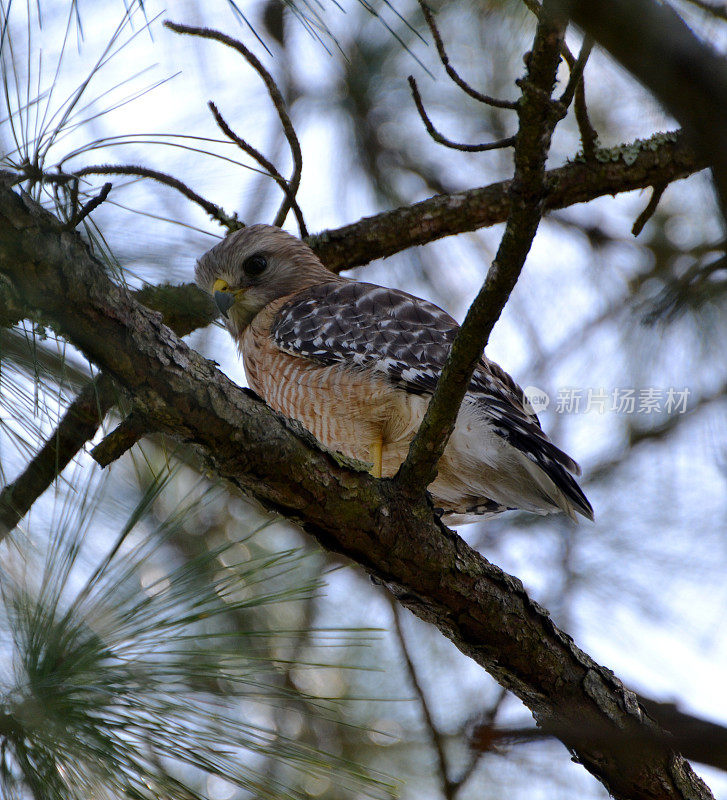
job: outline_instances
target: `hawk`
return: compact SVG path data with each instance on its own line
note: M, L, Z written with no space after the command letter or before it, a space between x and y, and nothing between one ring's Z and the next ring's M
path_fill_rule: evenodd
M197 285L211 293L242 356L250 387L278 412L297 420L328 448L371 464L374 477L391 477L396 473L422 420L458 328L456 321L436 305L402 291L354 280L331 273L304 242L278 228L260 223L232 233L201 257L196 268ZM470 521L507 510L520 509L541 514L563 511L575 520L576 512L592 520L594 511L573 477L581 473L578 465L547 438L518 385L503 369L483 355L473 376L429 493L449 523Z

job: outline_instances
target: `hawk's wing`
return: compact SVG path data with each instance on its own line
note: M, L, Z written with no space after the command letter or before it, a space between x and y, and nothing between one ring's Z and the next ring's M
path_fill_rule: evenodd
M371 369L406 391L419 394L432 394L459 327L454 319L436 305L401 291L365 283L332 281L306 288L279 309L271 331L276 345L288 353L310 359L322 365L342 364L349 368ZM542 431L536 414L528 412L522 390L507 373L484 357L472 377L468 393L496 432L548 473L558 484L567 483L567 493L586 501L579 488L566 472L581 473L578 465L551 442Z

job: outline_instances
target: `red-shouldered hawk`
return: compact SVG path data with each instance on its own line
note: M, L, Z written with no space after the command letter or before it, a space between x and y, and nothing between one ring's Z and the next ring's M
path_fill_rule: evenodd
M372 464L375 477L392 477L407 455L409 444L421 422L458 328L454 319L432 303L400 291L345 278L329 272L305 243L274 226L254 225L233 233L201 257L196 268L197 285L212 293L243 358L249 384L274 410L299 421L327 448ZM528 412L522 390L498 365L483 357L474 374L429 493L448 522L462 522L517 508L542 514L563 511L575 520L575 512L593 520L593 510L572 475L581 473L577 464L546 437L535 414Z

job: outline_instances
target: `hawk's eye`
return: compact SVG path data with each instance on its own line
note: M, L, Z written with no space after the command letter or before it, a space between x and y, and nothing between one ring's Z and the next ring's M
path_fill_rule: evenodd
M246 259L243 263L243 270L247 276L254 277L260 275L267 267L267 261L264 255L257 253L259 254L254 254Z

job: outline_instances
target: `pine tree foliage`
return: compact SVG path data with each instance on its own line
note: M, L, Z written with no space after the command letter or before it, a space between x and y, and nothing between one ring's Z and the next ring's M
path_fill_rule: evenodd
M99 519L108 482L97 478L61 509L49 546L35 540L2 569L3 680L0 689L3 797L69 798L110 797L187 798L206 796L203 778L213 776L260 797L297 796L295 774L311 777L336 775L339 783L376 796L386 786L355 766L287 736L270 723L259 722L281 705L304 701L324 718L335 719L335 698L308 697L279 681L288 666L283 659L271 661L271 642L296 637L296 630L261 630L255 619L277 604L300 605L317 592L317 581L303 582L305 557L297 550L252 556L262 526L243 538L208 549L198 557L170 563L168 548L178 531L220 499L219 489L204 488L162 520L153 522L149 513L175 474L165 468L150 484L119 530ZM363 642L363 633L329 630L310 633L323 656L327 647ZM88 532L103 529L111 544L104 553L92 546ZM271 759L284 765L283 775L272 780L266 766Z

